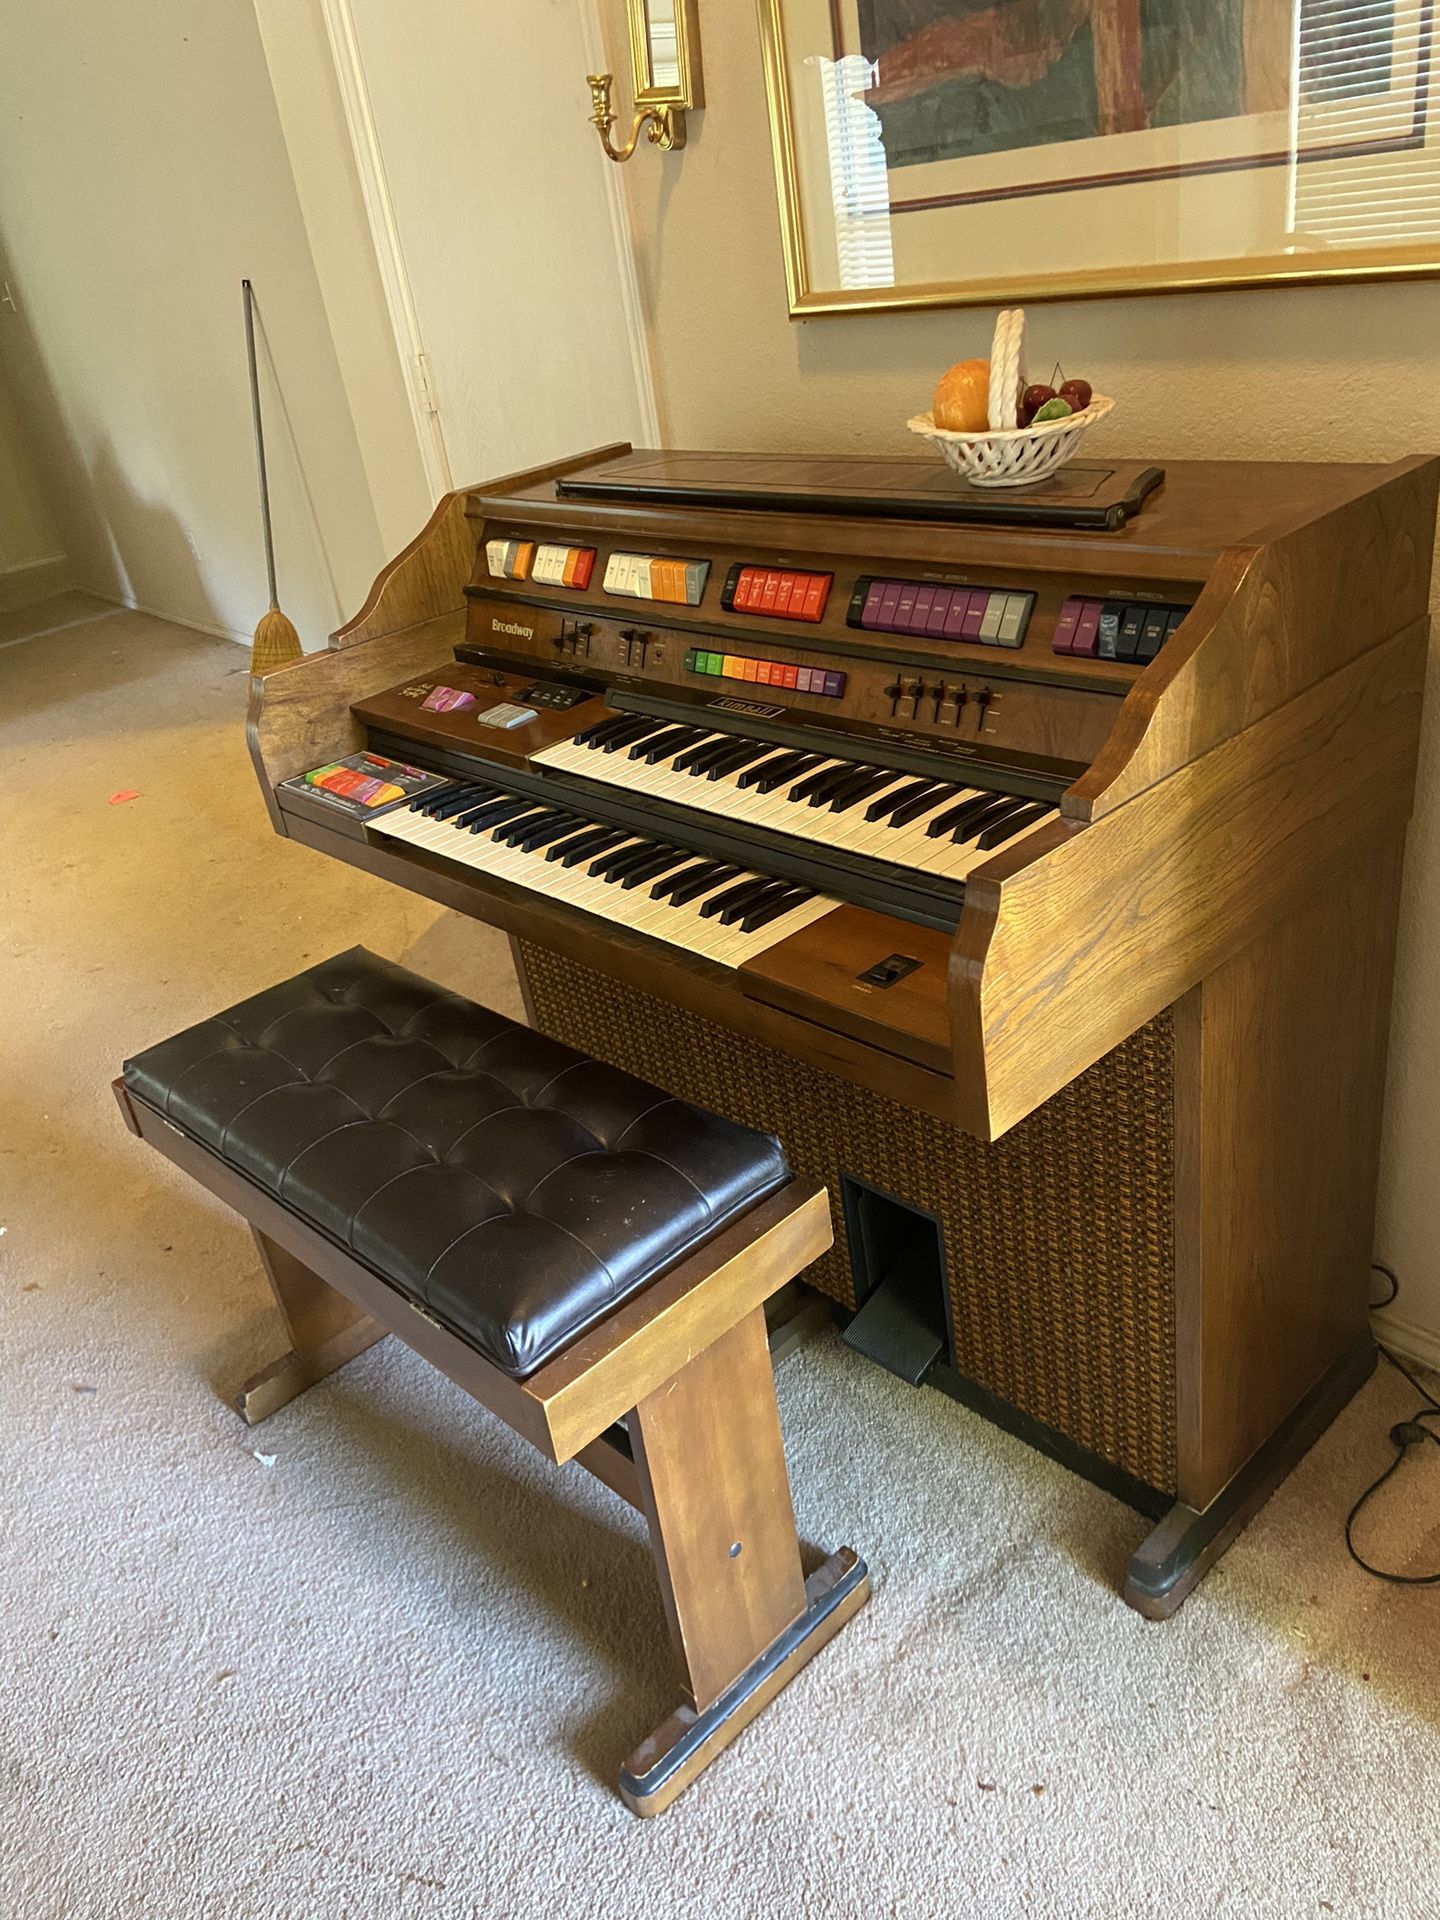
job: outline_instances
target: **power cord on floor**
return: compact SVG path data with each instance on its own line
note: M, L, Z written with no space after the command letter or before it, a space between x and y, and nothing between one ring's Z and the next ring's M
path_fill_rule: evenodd
M1351 1557L1365 1572L1387 1583L1408 1586L1440 1586L1440 1571L1421 1575L1404 1574L1380 1568L1367 1561L1355 1547L1353 1537L1354 1525L1359 1515L1402 1465L1412 1447L1428 1441L1440 1447L1440 1433L1426 1423L1440 1418L1440 1403L1393 1353L1382 1345L1378 1350L1386 1361L1407 1380L1426 1404L1411 1419L1398 1423L1391 1429L1390 1437L1397 1450L1395 1458L1376 1480L1361 1494L1348 1515L1345 1528L1346 1545ZM1371 1302L1372 1309L1391 1305L1398 1295L1401 1286L1395 1272L1383 1263L1375 1262L1372 1268L1390 1283L1390 1291L1383 1299Z

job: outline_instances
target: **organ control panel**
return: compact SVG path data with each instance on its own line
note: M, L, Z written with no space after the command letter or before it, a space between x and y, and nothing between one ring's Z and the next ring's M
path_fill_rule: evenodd
M606 541L595 525L596 496L570 501L545 487L544 516L516 500L487 525L472 583L465 656L537 668L572 684L664 687L696 701L747 700L822 724L923 740L930 751L1078 769L1098 753L1125 692L1177 633L1203 577L1155 578L1127 569L1122 555L1097 577L1092 552L1072 571L985 557L986 539L967 528L926 529L904 565L878 541L869 553L837 554L806 543L801 525L792 546L767 552L759 542L635 539L632 525L647 518L647 504L631 508L632 524ZM721 529L733 514L707 515Z

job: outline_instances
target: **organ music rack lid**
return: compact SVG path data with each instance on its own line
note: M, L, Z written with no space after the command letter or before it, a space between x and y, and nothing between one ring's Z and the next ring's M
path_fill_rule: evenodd
M984 524L1112 531L1124 526L1165 478L1163 469L1137 462L1070 465L1051 479L1019 489L976 488L931 458L907 456L836 456L636 451L558 479L556 495L567 498Z

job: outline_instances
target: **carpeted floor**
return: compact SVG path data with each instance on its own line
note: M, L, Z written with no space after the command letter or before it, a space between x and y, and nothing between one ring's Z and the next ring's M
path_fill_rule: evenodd
M824 1337L783 1366L781 1396L803 1532L860 1548L876 1570L875 1600L683 1802L657 1822L634 1823L609 1785L618 1759L673 1705L665 1637L637 1519L572 1466L556 1473L409 1354L387 1342L251 1433L224 1399L280 1342L244 1228L123 1131L107 1085L126 1054L356 939L506 1009L519 1011L503 941L272 837L244 753L245 655L233 645L72 596L0 631L0 1032L0 1915L20 1920L610 1916L1243 1916L1440 1915L1440 1590L1382 1588L1346 1562L1340 1527L1351 1498L1391 1458L1385 1430L1413 1406L1412 1390L1383 1369L1173 1624L1147 1626L1120 1604L1115 1584L1146 1523L936 1394L910 1392ZM1440 1449L1393 1481L1365 1538L1374 1555L1415 1569L1440 1564Z

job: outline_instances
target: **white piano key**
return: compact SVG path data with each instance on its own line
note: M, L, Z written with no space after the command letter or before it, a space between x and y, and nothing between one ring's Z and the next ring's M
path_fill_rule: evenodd
M677 907L653 898L649 889L667 875L704 857L678 850L668 865L632 888L590 873L591 861L618 855L644 844L664 844L657 836L632 835L570 867L546 858L549 844L532 850L501 843L486 827L477 832L404 809L369 824L376 834L411 844L498 879L502 879L727 966L735 966L833 910L840 902L821 895L747 935L738 921L727 927L699 912L707 895L767 876L744 870L712 885L708 892Z

